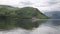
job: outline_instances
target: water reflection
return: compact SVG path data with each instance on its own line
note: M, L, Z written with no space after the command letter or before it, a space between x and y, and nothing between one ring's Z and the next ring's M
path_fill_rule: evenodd
M54 20L56 19L41 19L35 22L40 24L37 25L39 25L38 28L34 28L33 30L26 30L21 28L17 28L7 31L0 31L0 34L60 34L60 20L58 19ZM41 25L41 23L42 23L42 24Z
M32 34L60 34L60 19L47 19L49 20L45 23L41 25L36 29L32 31Z

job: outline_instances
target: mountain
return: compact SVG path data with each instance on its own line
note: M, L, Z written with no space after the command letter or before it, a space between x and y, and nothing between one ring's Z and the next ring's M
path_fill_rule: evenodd
M43 19L47 19L48 17L42 13L36 8L31 7L27 7L19 8L6 5L0 5L0 22L1 26L0 24L0 29L10 29L16 27L20 27L26 29L33 29L31 28L35 27L39 25L39 23L40 23L42 22L36 23L38 22L32 23L32 18ZM36 24L37 24L37 25L36 26Z
M52 18L55 19L60 19L60 11L57 11L53 12Z
M60 11L52 11L50 12L46 12L44 13L52 19L60 19Z
M24 7L24 8L22 8L17 11L17 13L19 13L19 14L22 13L23 16L25 15L26 18L30 17L31 19L32 17L36 17L36 18L45 19L48 17L39 11L37 8L33 8L33 7ZM19 12L21 12L19 13ZM23 18L23 17L22 17Z

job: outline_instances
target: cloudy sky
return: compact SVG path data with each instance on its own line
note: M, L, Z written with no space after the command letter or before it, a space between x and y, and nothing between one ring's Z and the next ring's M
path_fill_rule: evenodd
M60 0L0 0L0 5L9 5L18 7L22 7L29 6L37 8L41 11L43 12L48 11L60 11Z

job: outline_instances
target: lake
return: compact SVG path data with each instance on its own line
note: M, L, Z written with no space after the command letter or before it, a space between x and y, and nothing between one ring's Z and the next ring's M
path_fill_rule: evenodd
M15 28L11 30L1 31L0 30L0 34L60 34L60 20L58 19L45 19L47 20L46 23L40 24L38 28L34 28L33 30L27 30L20 28Z

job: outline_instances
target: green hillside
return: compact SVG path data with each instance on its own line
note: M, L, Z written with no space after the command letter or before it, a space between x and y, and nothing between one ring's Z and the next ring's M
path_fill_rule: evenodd
M33 8L33 7L25 7L18 10L18 12L20 15L25 16L21 18L32 18L32 17L36 17L36 18L45 19L48 17L42 13L37 8ZM19 13L19 12L21 12ZM21 14L20 13L21 13Z
M35 27L36 24L32 22L32 18L34 17L40 19L47 19L48 17L42 13L36 8L30 7L19 8L10 6L4 5L0 5L0 29L10 29L16 27L20 27L26 29L33 29L31 28ZM37 22L36 21L36 23L37 23ZM40 23L40 22L39 21L39 23ZM41 21L41 23L42 23L42 22Z

